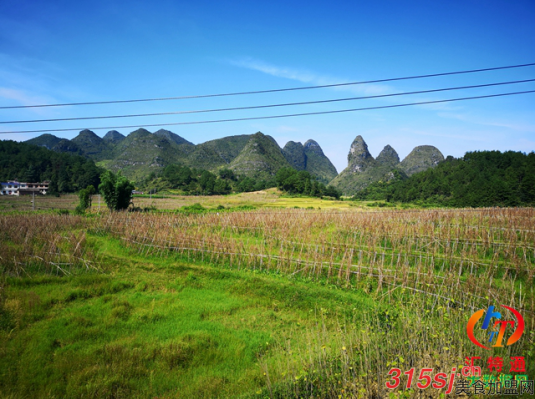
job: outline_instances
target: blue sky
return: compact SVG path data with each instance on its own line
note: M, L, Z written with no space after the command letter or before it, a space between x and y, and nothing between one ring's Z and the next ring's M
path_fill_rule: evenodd
M167 97L284 88L368 80L482 68L535 62L535 5L534 1L336 1L194 2L170 1L96 2L0 0L0 106ZM346 167L349 147L356 135L362 135L375 157L387 143L393 146L403 159L416 145L435 145L446 155L462 156L467 150L496 150L535 151L535 93L515 96L461 102L293 118L167 127L172 131L195 143L236 134L249 134L259 131L273 136L282 147L288 141L317 140L339 171ZM174 101L0 111L0 121L78 117L222 108L361 96L535 78L535 67L426 79L271 94ZM153 117L84 121L0 124L0 131L119 126L261 116L376 106L535 89L535 82L492 88L270 109ZM26 140L39 134L1 134L3 139ZM55 135L72 139L78 132L62 132ZM135 129L116 129L125 135ZM102 137L107 130L93 130Z

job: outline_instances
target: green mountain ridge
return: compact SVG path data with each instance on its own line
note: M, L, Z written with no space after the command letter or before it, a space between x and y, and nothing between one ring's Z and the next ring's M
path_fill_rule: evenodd
M121 170L124 175L137 182L142 182L151 176L158 175L166 166L176 164L209 171L216 174L220 169L227 168L233 170L235 174L259 180L271 180L280 168L291 167L299 171L307 171L323 184L330 184L345 195L353 195L375 182L392 180L395 170L407 176L435 167L445 158L436 147L425 145L416 147L401 162L397 153L390 145L386 145L376 159L371 154L362 136L357 136L351 145L348 155L348 166L339 174L318 143L312 139L304 143L290 141L281 149L274 138L259 132L254 134L236 135L208 141L200 144L194 144L169 130L161 129L154 133L142 128L129 133L126 137L116 131L110 131L102 138L86 128L71 140L59 138L50 134L46 134L27 141L29 143L45 147L54 151L82 155L95 161L100 166L115 172Z
M291 167L275 140L271 137L258 132L250 137L249 141L235 159L231 162L230 167L236 174L261 179L269 179L275 176L276 172L283 167Z
M289 141L282 150L284 157L293 168L299 171L303 170L307 171L316 177L321 183L328 184L337 174L336 169L329 159L324 154L318 143L313 140L309 140L303 145L299 142Z
M289 141L282 149L283 155L289 164L295 169L299 171L306 169L306 157L304 147L300 142Z
M210 170L215 170L221 167L228 167L234 158L235 159L243 149L252 135L236 135L208 141L204 143L196 145L192 151L188 156L184 163L191 167Z
M161 129L153 133L141 127L125 136L114 130L110 131L102 138L86 128L71 140L59 138L50 134L42 135L27 142L60 152L68 152L84 156L93 160L100 166L115 172L121 170L124 175L131 179L140 182L169 165L178 164L198 169L204 169L215 173L222 168L231 168L236 174L262 180L270 180L280 168L290 166L282 150L274 138L259 132L254 134L229 136L196 145L169 130ZM301 153L305 163L300 170L307 170L326 185L336 174L336 170L315 141L309 139L304 146L299 143Z
M319 181L325 184L330 183L338 174L337 170L327 156L324 154L322 149L316 141L310 139L305 142L304 147L306 159L306 170L310 173L318 177Z
M103 140L106 141L113 142L111 143L116 143L122 141L125 137L125 136L118 132L114 130L112 130L108 132L103 136Z
M102 166L115 172L122 171L124 175L136 181L141 181L153 172L156 172L167 165L179 162L180 158L186 154L175 142L161 135L155 135L144 129L138 129L127 136L113 148L113 158L102 163Z
M79 135L72 139L71 142L75 143L83 152L86 156L97 161L105 159L109 157L110 148L105 140L97 135L90 130L86 129L79 133Z
M53 149L62 139L55 136L51 134L43 134L39 136L28 140L27 139L26 143L39 146L44 147L50 150L54 150Z
M427 145L419 146L413 149L409 155L400 162L398 154L390 145L386 145L376 159L372 156L364 139L359 135L355 139L351 145L348 157L348 166L337 176L331 182L332 185L341 191L346 195L353 195L364 189L371 184L380 181L387 181L392 179L394 175L393 171L402 172L403 175L410 176L414 174L437 166L439 162L444 161L444 156L436 147Z
M411 152L400 164L400 168L409 176L419 172L424 171L430 168L438 165L438 163L444 160L444 156L435 146L423 145L414 148Z
M160 129L153 134L155 135L164 137L178 145L185 144L187 144L193 146L195 145L178 135L170 131L164 129Z

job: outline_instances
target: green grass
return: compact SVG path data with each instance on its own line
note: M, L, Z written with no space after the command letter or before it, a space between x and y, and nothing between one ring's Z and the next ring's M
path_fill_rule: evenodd
M518 209L452 213L448 211L379 213L285 210L234 211L219 215L211 211L197 215L190 206L185 212L152 213L92 214L87 216L34 214L1 215L0 232L0 398L188 398L387 397L416 397L419 392L400 389L390 393L383 387L389 368L397 366L402 369L430 367L445 372L463 363L465 356L502 356L519 355L527 358L528 377L534 376L533 354L533 255L532 210ZM488 353L474 346L466 336L466 321L475 309L503 303L521 308L528 326L522 340L512 348L497 348ZM301 261L352 263L352 271L371 266L345 278L335 269L319 273L303 272ZM60 277L52 262L72 263L64 269L71 274ZM201 203L212 211L232 196ZM310 198L277 198L273 200L302 205ZM314 200L341 206L355 202ZM437 398L443 391L428 389L425 393ZM483 246L483 239L490 240L497 245ZM254 257L261 254L273 256L270 260ZM247 204L261 209L260 201ZM91 263L89 269L79 256ZM397 268L395 277L387 270ZM431 252L436 262L428 261ZM238 199L230 208L237 209ZM45 257L40 264L36 256Z
M91 237L91 245L100 248L103 263L107 268L106 273L90 273L67 277L42 277L9 279L6 304L9 315L2 318L5 327L1 331L0 389L5 395L41 397L234 397L244 394L253 394L265 386L265 377L258 363L262 359L268 363L282 354L274 344L297 328L313 327L318 308L343 315L347 306L358 307L359 313L372 311L378 306L362 292L338 290L304 281L290 280L286 277L249 271L221 270L206 266L189 265L179 260L138 257L122 247L114 240L100 237Z

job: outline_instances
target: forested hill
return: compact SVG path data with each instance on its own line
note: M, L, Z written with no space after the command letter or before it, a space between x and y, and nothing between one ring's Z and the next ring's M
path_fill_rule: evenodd
M11 141L0 141L0 181L15 180L26 182L40 182L46 180L50 181L50 192L73 192L91 185L97 188L100 181L100 176L102 169L98 168L93 161L84 157L67 153L56 152L36 145Z
M114 172L121 170L125 176L140 184L153 174L159 175L167 166L179 164L190 168L209 171L216 174L222 169L231 169L238 175L257 180L272 180L279 169L283 167L289 167L294 155L284 151L272 137L259 132L254 134L229 136L195 145L175 133L162 129L152 133L145 129L140 128L125 136L116 131L110 131L102 138L86 128L71 140L63 139L49 134L45 134L27 141L27 143L42 146L55 151L81 155L93 160L101 166ZM305 170L326 184L336 176L337 172L330 160L326 157L318 143L309 139L304 146L300 143L292 143L299 148L304 162L300 165L293 165L299 170Z
M418 202L444 206L465 207L511 206L535 206L535 153L526 154L519 152L482 151L482 152L467 152L464 157L457 159L449 157L434 168L415 174L409 178L399 174L392 181L374 183L355 195L355 199L399 201L404 202Z

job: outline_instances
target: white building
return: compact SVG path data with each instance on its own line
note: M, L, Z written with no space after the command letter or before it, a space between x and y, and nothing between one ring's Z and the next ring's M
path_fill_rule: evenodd
M7 182L0 182L0 195L13 195L17 196L22 195L26 195L39 194L44 195L47 193L49 186L49 182L31 183L12 181Z
M20 183L15 181L9 181L7 182L0 182L0 195L14 195L18 196L19 195L19 191Z

